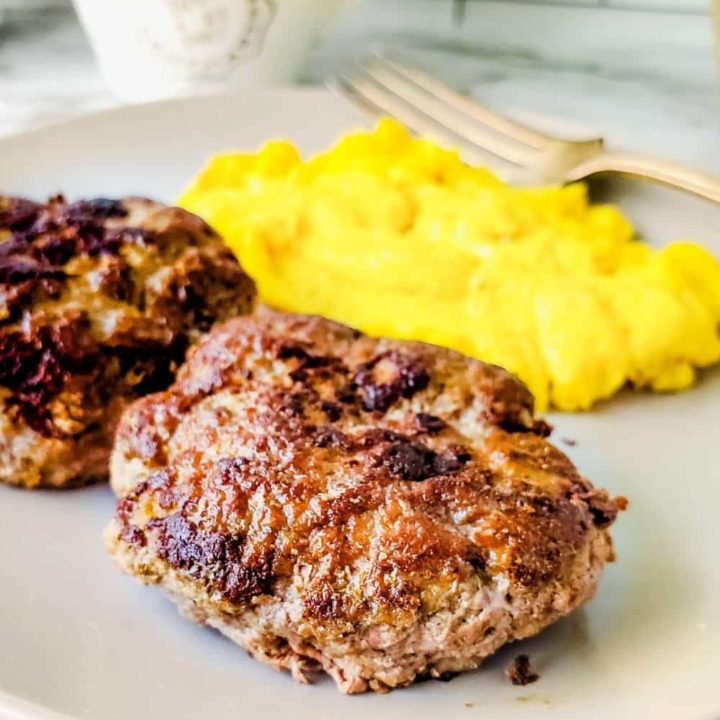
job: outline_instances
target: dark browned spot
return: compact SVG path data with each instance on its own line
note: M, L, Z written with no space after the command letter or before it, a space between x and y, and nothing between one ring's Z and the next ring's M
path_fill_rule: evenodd
M37 432L49 437L58 435L47 403L52 397L62 390L68 377L72 375L92 373L97 369L99 361L98 347L90 335L88 320L83 316L63 317L54 324L34 327L27 333L16 331L0 333L0 384L10 390L12 394L7 401L9 406L15 410L26 424Z
M416 424L420 430L429 434L436 434L447 428L447 423L441 418L431 414L425 413L418 413L415 417Z
M187 338L179 335L168 344L164 338L141 337L130 335L122 345L105 349L106 357L116 359L119 374L128 389L135 395L142 395L158 391L167 387L173 380L178 366L183 360L187 347ZM99 364L100 368L110 367L111 363L105 362Z
M275 349L275 356L277 359L284 360L295 358L303 362L312 357L308 350L301 346L296 344L288 343L282 342L284 343L279 343Z
M86 221L89 219L101 219L126 217L128 213L121 200L100 197L96 198L77 201L67 206L67 216L72 220Z
M342 415L343 410L341 406L336 403L326 400L322 400L320 406L321 410L327 415L329 421L333 422L337 422Z
M288 418L300 419L304 417L305 406L308 401L307 393L302 391L296 391L285 395L281 398L279 410L280 414Z
M125 526L121 533L121 539L128 544L140 547L145 547L147 543L147 539L144 532L139 528L135 526Z
M276 350L276 357L281 360L297 359L298 363L292 372L298 372L301 370L310 370L331 367L336 368L341 365L340 359L330 356L314 355L300 345L296 345L289 343L281 343Z
M369 429L357 437L356 443L359 448L370 448L382 443L395 442L401 443L413 441L410 437L401 433L385 428L379 428L375 427Z
M315 430L313 434L313 444L317 447L335 447L349 450L352 446L350 439L341 431L330 426L325 426Z
M480 550L477 546L473 546L473 550L466 559L474 570L479 573L483 574L487 566L487 560Z
M350 385L344 385L336 390L335 397L338 403L342 403L344 405L350 405L354 404L357 399L353 389Z
M489 403L483 415L488 422L509 432L533 432L533 414L534 398L526 386L516 378L508 373L503 372L486 376L481 381L477 389L479 393L487 398Z
M496 424L504 430L510 433L530 433L542 437L547 437L551 434L553 429L551 425L544 420L540 419L534 419L530 425L526 424L523 418L515 417L499 418Z
M546 421L542 419L536 419L533 423L532 431L537 435L544 437L548 437L552 433L553 429L552 425Z
M326 620L334 619L343 615L345 608L344 597L330 586L324 582L320 589L312 592L304 604L305 614L311 617Z
M471 454L461 447L453 445L447 449L444 453L437 455L434 462L434 468L437 474L446 474L458 471L471 460Z
M462 673L455 671L446 671L441 673L436 676L436 679L441 682L449 682L457 677Z
M0 228L7 228L12 231L20 231L28 228L34 221L38 214L42 210L42 205L31 201L19 198L8 198L10 199L0 200Z
M602 490L593 489L589 491L576 494L577 498L586 502L589 508L593 522L598 528L605 528L612 524L615 520L619 511L624 510L627 506L627 499L623 497L614 498L614 499L609 498L606 492Z
M128 213L122 201L103 198L68 203L59 195L50 199L46 206L30 204L20 200L10 201L10 210L0 211L0 228L10 229L11 237L0 246L0 253L5 256L20 257L33 260L42 265L51 266L62 266L74 257L82 255L96 256L107 254L116 255L123 244L134 243L146 244L152 233L136 228L109 228L104 225L108 219L126 217Z
M392 444L382 455L382 461L391 473L400 477L405 480L422 480L434 475L434 462L436 458L435 452L418 443L408 442Z
M39 302L45 299L54 299L60 296L66 276L64 271L54 266L44 266L32 260L21 258L9 257L0 255L0 306L4 311L4 316L0 320L1 324L8 324L19 320L23 310L34 302Z
M184 328L198 330L207 332L219 318L224 318L246 313L251 309L255 291L254 283L242 270L233 256L229 253L212 257L196 252L188 253L184 260L174 265L172 278L164 293L164 306L170 312L179 314L179 319Z
M168 325L183 331L206 332L218 319L225 319L247 313L252 307L255 291L254 283L243 271L229 251L222 250L207 252L189 246L192 239L183 234L176 240L187 248L182 257L171 263L159 286L154 291L145 311L153 316L165 318ZM154 242L161 246L166 243L178 253L178 247L171 242L175 233L158 233Z
M277 352L278 359L286 360L293 359L297 360L295 367L291 368L289 372L290 378L296 382L303 382L308 379L311 372L318 371L331 371L336 372L343 367L341 361L337 358L329 356L322 356L312 354L300 346L287 344L280 346Z
M158 556L170 565L186 573L191 577L201 580L220 591L229 602L238 603L259 595L268 593L272 590L274 555L272 551L256 551L251 547L245 548L242 537L203 530L177 512L165 518L152 520L147 527L156 532L156 544Z
M420 443L404 438L393 442L383 452L380 457L381 463L393 474L405 480L420 481L434 476L450 474L459 470L470 460L470 454L461 449L451 448L444 453L440 454Z
M52 279L57 280L63 280L68 276L61 268L50 265L44 265L30 258L24 258L0 256L0 283L13 285L30 280Z
M427 387L430 380L429 373L420 360L394 350L379 355L371 360L358 366L353 376L353 385L361 391L364 410L385 412L392 404L401 398L408 398Z
M93 289L98 290L107 296L117 300L126 301L130 300L132 297L134 286L130 270L127 264L119 257L111 257L107 263L93 274L90 275L90 279L94 286Z

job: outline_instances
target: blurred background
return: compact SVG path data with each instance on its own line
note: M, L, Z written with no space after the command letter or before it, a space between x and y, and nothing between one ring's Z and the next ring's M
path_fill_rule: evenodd
M0 0L0 134L123 102L191 92L240 92L248 84L318 84L377 49L402 48L409 58L451 84L500 109L519 115L540 113L601 130L621 144L674 156L720 171L720 106L714 46L713 5L704 0L198 0L76 0L75 8L70 0ZM131 21L142 29L144 46L128 29ZM186 64L177 75L175 66L180 59ZM229 73L230 62L244 69ZM193 81L186 79L190 61Z

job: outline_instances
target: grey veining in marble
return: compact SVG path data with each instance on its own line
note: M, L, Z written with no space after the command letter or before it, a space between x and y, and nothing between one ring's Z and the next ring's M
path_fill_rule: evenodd
M554 5L478 0L466 4L463 24L453 23L449 3L439 0L349 0L339 19L310 58L302 76L303 82L317 82L366 55L372 48L398 48L442 78L491 105L516 114L541 113L597 128L614 142L632 148L674 156L720 172L720 84L713 59L711 20L691 2L683 13L664 12L662 3L652 3L652 13L619 8L571 7L559 0ZM77 20L69 7L14 13L0 28L0 134L114 104L118 101L107 91ZM633 0L635 6L651 0Z
M35 124L48 122L102 107L113 105L117 102L106 88L97 68L90 48L74 13L68 9L58 8L30 14L12 13L4 23L0 24L0 132L18 130Z
M594 8L543 7L501 2L477 2L468 5L464 24L458 28L440 5L429 0L366 0L354 14L342 18L333 35L323 44L308 72L311 79L319 79L327 68L349 65L365 56L370 45L380 49L399 47L409 56L444 79L490 105L514 113L531 112L564 118L599 130L623 146L673 156L720 172L720 74L715 66L710 18Z

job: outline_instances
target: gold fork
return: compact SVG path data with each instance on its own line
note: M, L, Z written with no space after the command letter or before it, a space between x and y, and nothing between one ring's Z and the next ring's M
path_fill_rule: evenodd
M505 180L525 184L550 184L570 182L601 174L617 174L659 182L720 203L720 177L667 160L628 152L606 150L602 137L574 141L561 139L535 130L493 112L451 89L425 72L394 59L377 56L351 74L339 77L331 84L355 104L375 115L389 115L396 118L413 131L433 138L444 144L462 147L464 158L478 164L491 164Z

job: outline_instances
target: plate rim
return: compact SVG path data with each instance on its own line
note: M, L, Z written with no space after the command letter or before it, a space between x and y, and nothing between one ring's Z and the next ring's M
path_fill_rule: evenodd
M263 88L236 95L217 95L199 94L183 98L167 99L150 102L123 105L98 109L71 117L40 124L3 135L0 139L0 151L5 145L29 139L38 134L60 132L69 127L112 116L139 114L154 108L180 108L185 105L210 99L218 102L229 101L236 102L245 98L258 97L290 98L301 97L311 97L326 98L334 94L326 88L301 86L284 88ZM46 705L36 703L0 689L0 719L5 720L80 720L79 716L63 714ZM354 109L348 102L347 106L350 110Z
M40 121L24 128L14 129L0 134L0 145L30 137L35 134L64 128L91 120L119 114L142 112L151 108L179 106L205 100L226 101L236 101L249 97L277 97L290 95L299 96L326 96L335 94L328 88L308 85L290 86L280 85L245 89L240 93L206 93L198 92L181 97L165 98L150 101L136 102L123 102L119 100L116 104L89 110L63 118ZM347 107L354 107L349 102Z

